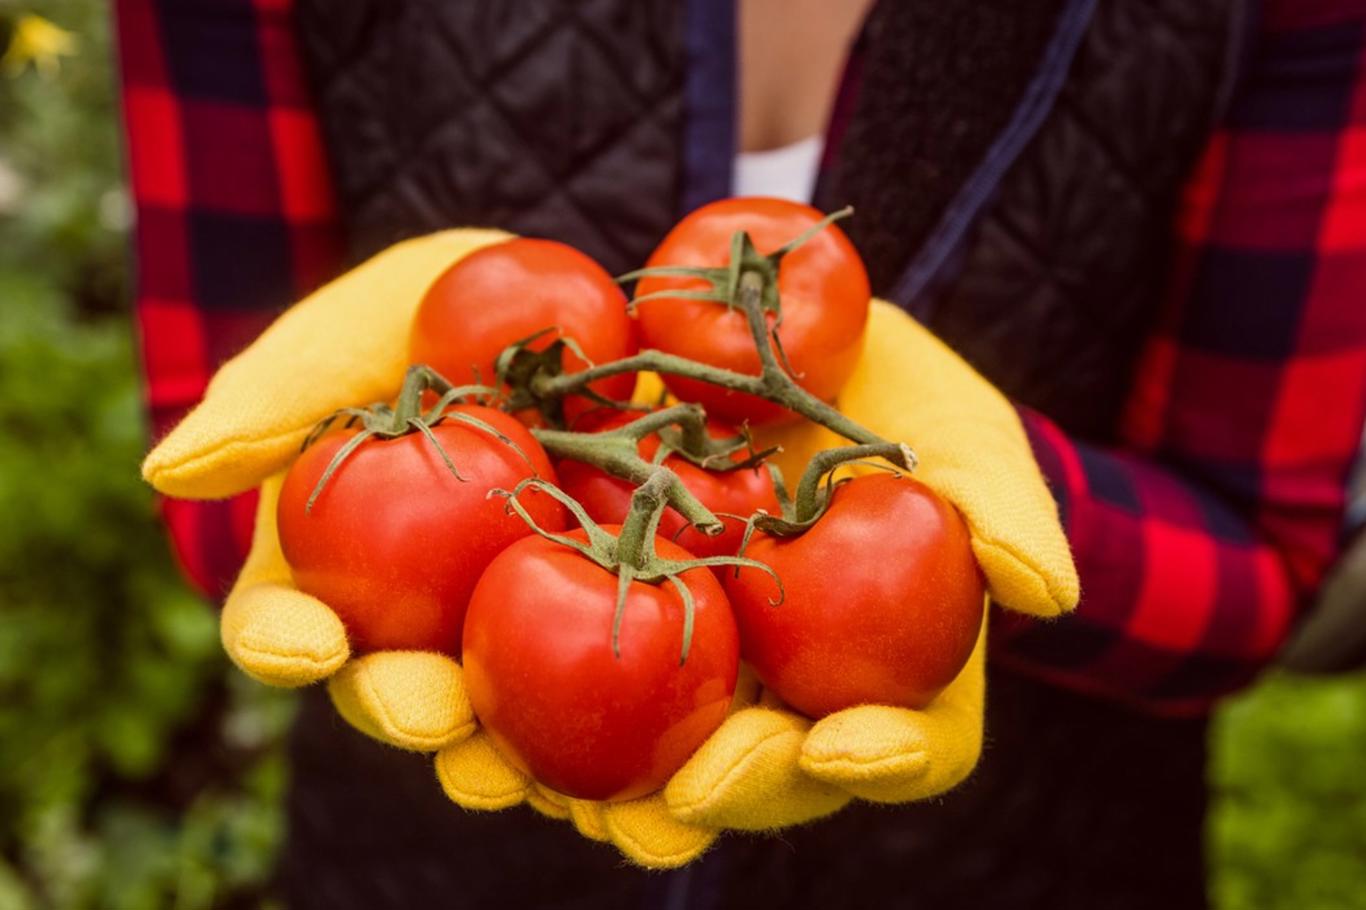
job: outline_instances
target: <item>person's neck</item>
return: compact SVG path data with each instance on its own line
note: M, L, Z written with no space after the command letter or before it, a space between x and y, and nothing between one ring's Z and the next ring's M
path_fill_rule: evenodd
M856 37L874 0L740 0L739 32L740 114L740 150L757 151L782 147L823 132L850 46Z

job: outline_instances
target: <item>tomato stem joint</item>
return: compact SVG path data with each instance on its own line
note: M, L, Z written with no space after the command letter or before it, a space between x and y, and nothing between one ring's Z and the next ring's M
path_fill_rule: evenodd
M431 428L446 420L462 423L488 434L514 449L530 465L530 459L516 442L488 423L470 414L449 410L457 404L468 401L482 402L496 396L496 390L482 385L455 386L428 365L410 366L394 406L379 401L366 408L351 407L339 409L317 423L302 441L301 451L313 444L340 420L343 430L359 424L363 428L337 451L308 498L305 511L310 513L316 501L337 470L366 440L373 437L392 439L415 432L421 432L440 455L447 469L461 482L465 480L445 450L431 432ZM430 392L439 395L435 403L424 411L422 404L425 395Z
M619 533L615 536L595 522L577 501L552 484L539 478L526 478L511 491L496 489L489 494L506 497L510 508L538 535L570 548L618 577L618 590L611 635L614 656L621 658L620 635L630 587L635 582L658 585L668 582L678 593L684 612L680 665L686 662L692 641L696 604L691 591L680 577L685 572L711 566L753 567L772 576L778 584L780 601L782 597L782 582L771 567L743 556L717 556L675 560L660 556L656 549L658 525L664 509L669 506L671 485L681 483L672 471L660 466L633 494L631 506ZM541 527L517 498L529 487L553 497L568 509L583 530L586 540L547 530Z
M777 516L761 512L751 517L746 525L738 553L744 553L756 529L778 537L801 535L816 523L829 508L835 489L852 478L835 478L840 468L856 464L890 472L897 475L914 470L917 461L909 447L900 443L878 443L847 446L821 451L812 457L800 480L795 497L789 496L780 474L775 474L775 486L783 513ZM869 461L879 457L883 462Z

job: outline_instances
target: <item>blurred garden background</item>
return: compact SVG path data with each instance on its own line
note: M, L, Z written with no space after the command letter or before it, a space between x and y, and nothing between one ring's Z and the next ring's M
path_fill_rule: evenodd
M230 669L219 648L214 613L181 583L136 466L146 446L127 310L129 203L123 190L107 6L96 0L0 1L0 366L0 892L0 910L272 907L271 871L283 831L280 806L286 779L281 743L293 709L290 696L248 682ZM1366 674L1317 680L1274 675L1222 710L1215 725L1210 780L1216 796L1209 831L1212 901L1219 910L1366 908Z

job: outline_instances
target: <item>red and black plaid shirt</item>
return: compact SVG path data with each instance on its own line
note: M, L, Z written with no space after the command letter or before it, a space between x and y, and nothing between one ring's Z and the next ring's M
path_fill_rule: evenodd
M1054 625L1008 623L996 657L1072 687L1166 710L1197 710L1242 684L1271 658L1338 549L1348 481L1366 413L1366 3L1341 0L1269 3L1242 91L1189 183L1175 233L1175 266L1163 318L1145 347L1116 448L1080 444L1037 413L1023 415L1041 465L1053 485L1077 559L1085 595L1076 615ZM279 309L331 276L339 265L340 238L317 123L310 107L291 28L289 0L222 0L211 5L180 0L121 0L117 5L129 163L137 208L138 312L154 433L162 433L199 399L211 372L263 328ZM224 503L167 502L166 513L182 564L202 588L219 592L238 567L250 532L250 497Z

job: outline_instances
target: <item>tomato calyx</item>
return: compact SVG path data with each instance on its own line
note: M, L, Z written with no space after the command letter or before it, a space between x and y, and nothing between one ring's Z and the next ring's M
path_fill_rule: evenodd
M512 439L489 423L471 415L449 410L453 405L468 400L483 403L496 396L496 389L481 385L454 386L429 366L415 365L408 368L399 396L392 408L387 402L377 402L365 408L349 407L337 410L317 423L301 443L300 452L316 442L340 421L341 428L348 429L359 423L362 429L339 449L322 474L307 500L304 512L311 512L316 500L338 469L366 441L373 438L392 439L416 432L422 433L436 450L454 477L461 482L466 481L444 448L432 433L432 428L446 420L462 423L484 432L512 448L535 470L527 453ZM440 396L432 406L424 411L422 407L423 395L432 391Z
M826 227L853 214L851 205L828 215L770 254L760 254L746 230L736 231L731 240L731 249L727 265L723 267L673 266L648 267L619 275L616 281L623 283L646 277L679 277L699 279L709 285L709 289L665 289L633 298L628 305L630 312L647 300L665 298L702 300L722 303L729 310L743 309L742 299L747 292L757 288L759 313L763 318L766 339L756 340L765 374L770 368L764 351L771 344L770 354L775 353L782 370L787 376L797 376L784 350L779 332L783 319L778 277L783 258L804 244ZM771 326L766 322L768 313L774 316Z
M678 593L684 609L684 624L680 654L680 666L686 663L692 641L695 617L695 602L692 592L679 576L693 569L714 566L750 567L766 572L776 581L779 593L775 604L781 601L783 594L782 581L772 568L760 562L740 556L718 556L670 559L659 556L656 547L657 532L664 510L672 504L670 497L673 490L683 486L675 473L661 465L633 491L630 509L617 535L610 533L591 518L576 500L549 482L533 477L523 480L511 491L496 489L488 494L506 497L509 506L537 535L574 550L618 578L616 605L612 624L611 641L614 657L621 658L620 631L630 585L634 582L656 585L670 583ZM528 488L542 490L565 506L586 534L587 542L542 528L520 503L518 496Z
M800 479L795 498L789 495L780 475L775 475L775 485L782 514L776 515L760 512L751 517L747 523L738 553L744 553L756 529L777 537L797 536L808 530L828 511L835 489L854 478L849 477L837 478L836 474L841 467L857 464L887 471L897 476L915 469L917 460L910 448L903 443L877 443L834 448L822 451L812 457ZM875 458L884 459L886 463L869 461Z
M767 459L781 450L779 445L757 451L747 426L742 426L736 436L722 439L713 438L707 431L705 413L699 405L686 405L694 410L695 419L687 423L661 427L656 434L661 441L653 460L655 464L661 463L671 455L675 455L698 467L713 473L722 474L745 469L752 469L767 464ZM734 458L741 453L745 453L743 458Z
M828 215L776 250L766 255L760 254L746 231L737 231L732 237L729 261L725 267L670 266L648 267L628 272L616 278L620 284L646 277L679 277L700 279L710 286L708 290L688 289L666 289L633 298L627 306L632 311L641 303L658 298L709 300L724 304L729 309L741 308L740 300L742 279L746 274L758 274L762 283L760 305L762 310L776 317L771 333L775 344L782 350L777 334L782 318L781 299L778 289L778 273L784 257L803 245L826 227L853 214L853 206L847 206Z
M504 409L513 413L528 409L536 409L550 426L565 425L564 396L538 396L531 391L535 381L559 376L563 371L563 354L568 350L591 368L596 365L573 337L560 334L540 351L532 348L532 344L552 333L560 332L559 327L547 327L510 345L501 351L495 361L495 378L499 388L505 390ZM622 410L633 410L636 406L629 402L610 399L591 388L586 387L575 393L601 406Z

